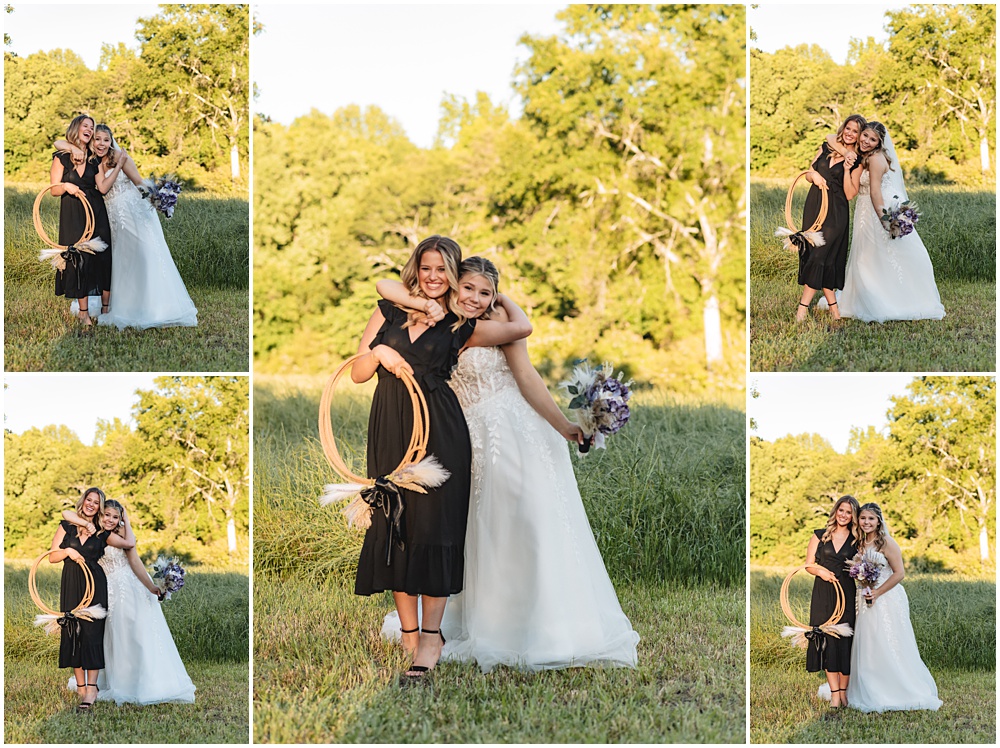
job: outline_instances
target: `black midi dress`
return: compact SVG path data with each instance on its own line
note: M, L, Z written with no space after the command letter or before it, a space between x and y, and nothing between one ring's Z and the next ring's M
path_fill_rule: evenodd
M75 629L75 623L62 627L59 657L59 668L70 667L97 670L105 668L104 645L105 619L92 621L79 620L79 633ZM108 590L105 572L98 562L103 555L106 547L107 534L103 532L88 537L82 544L78 535L78 527L64 520L60 524L66 534L59 548L73 548L82 555L94 578L94 593L91 605L99 604L108 610ZM84 595L86 584L85 574L77 562L67 558L63 562L60 597L60 611L69 611L79 605Z
M838 551L832 541L821 541L825 530L816 530L814 535L821 540L816 551L816 563L834 572L844 592L845 609L839 623L847 623L854 629L856 618L856 581L850 577L847 562L855 556L857 551L853 536L849 535ZM808 645L807 656L807 672L817 672L822 670L851 675L851 652L853 637L835 637L824 634L825 644L818 648L811 640ZM816 576L814 582L810 610L810 626L825 624L836 608L837 597L834 585Z
M102 238L107 244L106 250L94 254L80 253L77 258L68 260L65 269L56 271L55 284L55 295L76 298L98 295L111 289L112 254L110 221L103 197L96 185L98 170L98 161L87 159L83 175L78 173L70 155L66 153L56 153L55 158L61 162L63 167L62 183L73 183L83 191L94 215L94 230L91 238ZM63 193L60 204L59 244L67 247L81 240L86 224L85 208L78 197Z
M467 425L458 400L446 381L461 349L474 331L475 320L467 320L455 333L451 329L457 318L451 313L411 342L409 329L402 329L408 315L384 299L378 305L386 321L372 341L371 349L382 343L398 351L412 368L416 380L425 396L429 413L429 435L427 455L434 455L451 474L447 482L423 494L401 489L402 515L402 546L389 540L389 525L382 510L375 511L365 537L357 569L355 594L368 595L387 590L445 598L462 590L464 574L464 550L471 482L471 446ZM367 456L368 477L383 477L397 468L409 444L413 423L413 406L404 382L380 365L369 421Z
M844 191L844 183L854 169L860 168L860 157L849 171L843 161L830 165L829 157L832 151L825 141L821 147L821 154L813 163L811 167L826 180L828 188L828 212L821 229L825 242L823 246L808 246L799 253L798 284L815 289L844 289L850 230L850 204ZM802 231L808 230L820 214L822 195L820 188L814 185L809 190L803 212Z

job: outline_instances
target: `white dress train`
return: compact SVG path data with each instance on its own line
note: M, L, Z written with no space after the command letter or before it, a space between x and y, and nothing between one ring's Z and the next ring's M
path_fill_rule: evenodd
M197 326L197 311L188 293L167 246L156 210L142 197L137 188L121 171L114 184L104 197L111 225L113 259L109 313L98 316L98 324L122 328L131 327L142 329L154 327ZM88 303L92 313L100 308L100 297L91 297ZM74 313L79 309L75 301L71 308Z
M125 552L120 549L108 546L100 562L107 576L109 607L104 640L106 668L98 673L99 700L142 705L169 702L194 703L196 688L188 675L179 655L158 600L144 587L131 570ZM69 690L76 691L75 677L70 677Z
M926 710L936 711L943 703L938 697L936 683L920 656L910 619L907 594L901 584L897 584L869 606L864 602L861 584L856 598L857 612L851 658L851 677L847 691L848 706L863 712ZM891 576L892 571L884 555L870 548L865 555L880 567L880 576L874 587L879 587ZM829 684L823 683L818 694L820 698L830 700Z
M593 665L636 667L638 637L621 608L597 546L582 503L566 441L524 400L500 348L470 348L462 354L449 382L463 408L470 433L473 454L472 487L465 551L464 592L449 598L441 628L447 640L442 659L475 660L484 673L501 664L532 671ZM382 634L390 638L399 637L399 621L394 613L387 615Z
M855 212L851 246L847 264L844 287L837 295L840 315L868 322L897 320L943 319L945 313L934 278L934 271L927 251L916 230L906 236L891 239L881 223L870 197L870 175L867 169L863 172ZM892 192L892 175L887 171L882 180L882 194L887 208L900 201Z

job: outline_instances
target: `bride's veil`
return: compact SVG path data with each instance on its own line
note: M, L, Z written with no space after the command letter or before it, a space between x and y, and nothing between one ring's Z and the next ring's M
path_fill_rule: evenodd
M883 146L892 168L888 172L888 189L883 191L883 199L886 206L899 204L907 201L907 195L904 183L902 171L891 136L886 128Z

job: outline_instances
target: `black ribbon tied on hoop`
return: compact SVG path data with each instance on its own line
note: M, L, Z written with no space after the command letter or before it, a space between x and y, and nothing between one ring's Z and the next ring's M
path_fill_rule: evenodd
M76 282L76 288L78 292L82 287L82 272L84 260L84 253L79 250L75 245L69 245L60 255L62 259L66 262L67 266L72 266Z
M806 251L812 246L802 231L800 231L788 236L787 238L797 249L800 254Z
M816 650L820 655L820 660L822 664L825 659L825 652L827 640L826 635L822 630L820 626L814 626L804 634L807 640L811 641Z
M399 487L385 476L375 479L374 485L364 489L360 493L362 500L374 510L379 508L385 517L387 534L386 545L386 565L391 567L391 557L393 544L401 550L405 549L403 526L402 522L404 506Z
M75 655L81 631L81 624L80 619L76 617L72 611L68 612L64 612L56 621L59 626L66 631L72 644L72 654Z

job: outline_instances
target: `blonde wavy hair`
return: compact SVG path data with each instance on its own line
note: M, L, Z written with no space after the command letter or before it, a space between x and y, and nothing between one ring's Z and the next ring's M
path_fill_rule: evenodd
M457 292L460 266L462 261L461 249L455 240L439 235L433 235L420 242L411 254L401 273L401 281L412 297L427 298L420 287L418 273L423 254L434 250L440 254L444 263L450 291L444 296L446 308L458 318L451 328L452 332L457 331L467 319L457 302ZM424 317L423 313L404 309L407 313L407 321L403 326L404 330Z
M88 159L92 159L95 155L92 149L93 135L87 144L83 144L80 140L79 132L83 121L90 120L94 126L94 130L96 133L96 121L88 115L82 114L77 116L72 120L67 128L65 135L66 140L72 145L86 152Z
M91 493L96 493L99 498L99 508L95 517L99 520L100 515L103 514L106 498L105 494L100 488L94 487L90 487L84 491L76 502L75 507L76 513L81 517L85 516L82 511L85 500Z
M836 514L842 503L850 503L852 510L851 534L854 539L856 547L861 542L862 536L858 520L859 512L859 503L852 495L844 495L834 505L829 515L828 521L823 534L821 538L821 542L827 542L831 540L833 531L837 528Z

